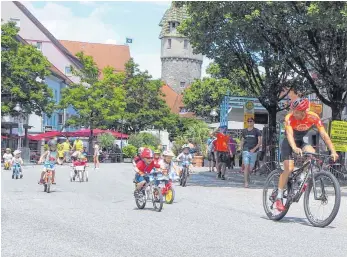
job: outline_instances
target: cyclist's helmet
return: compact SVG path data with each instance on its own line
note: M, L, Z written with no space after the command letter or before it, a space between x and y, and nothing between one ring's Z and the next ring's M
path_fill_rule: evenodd
M161 154L161 151L159 150L154 150L154 154Z
M10 148L6 148L6 152L11 152L11 149Z
M187 144L184 144L182 147L182 149L188 148L189 150L190 148L191 147Z
M21 152L20 150L15 150L14 153L14 155L18 155L22 153Z
M153 154L152 150L148 148L144 148L144 149L141 153L141 158L153 158Z
M57 141L55 140L51 140L48 142L48 146L50 146L48 147L55 146L57 145Z
M290 109L291 108L293 110L304 111L308 109L310 105L310 103L308 99L306 98L299 98L297 99L291 103Z

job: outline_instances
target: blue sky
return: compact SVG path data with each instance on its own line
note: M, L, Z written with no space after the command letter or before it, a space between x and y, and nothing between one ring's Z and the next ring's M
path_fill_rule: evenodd
M147 69L154 78L159 78L161 65L160 60L160 41L158 38L161 27L158 25L166 9L170 7L170 2L94 2L90 1L68 2L48 2L23 2L29 9L57 39L103 43L124 44L126 37L132 38L134 42L130 46L131 55L140 66L142 70ZM203 67L206 67L208 61L205 61Z

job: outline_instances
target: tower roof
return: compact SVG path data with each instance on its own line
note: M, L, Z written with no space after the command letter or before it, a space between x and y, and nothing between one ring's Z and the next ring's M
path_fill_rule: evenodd
M166 11L158 26L162 27L159 38L161 38L167 36L183 36L177 32L177 30L170 32L170 26L169 22L177 22L181 23L181 22L189 17L188 15L186 6L178 7L177 7L173 4L171 4L170 8Z

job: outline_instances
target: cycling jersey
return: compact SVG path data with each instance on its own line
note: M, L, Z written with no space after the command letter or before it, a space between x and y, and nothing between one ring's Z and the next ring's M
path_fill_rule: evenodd
M191 162L192 160L193 159L191 154L190 153L186 154L184 153L182 153L178 155L177 159L181 161L182 162Z
M147 173L147 174L151 172L154 168L160 168L160 166L155 164L153 160L150 164L147 165L143 160L139 160L141 161L137 162L136 166L139 170L141 174Z
M316 126L319 130L323 128L324 128L324 126L321 121L320 117L315 113L311 111L307 111L305 118L301 120L296 119L293 115L293 113L290 113L286 115L285 120L285 127L286 129L290 127L293 129L294 133L294 139L301 139L307 134L310 129L312 129L312 126Z

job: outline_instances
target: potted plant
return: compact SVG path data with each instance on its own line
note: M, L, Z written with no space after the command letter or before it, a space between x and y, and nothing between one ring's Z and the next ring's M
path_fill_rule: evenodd
M174 153L177 155L182 151L181 147L183 146L181 145L187 144L189 141L193 143L195 147L195 151L193 161L193 165L197 167L201 167L203 166L204 156L205 151L206 153L207 147L206 142L208 138L209 134L209 130L206 124L202 122L200 123L192 124L186 132L181 136L179 136L175 139L175 143L173 149Z
M123 147L122 152L123 150L123 162L130 163L131 163L133 158L136 156L137 152L137 148L134 146L130 144L126 145L128 146Z

